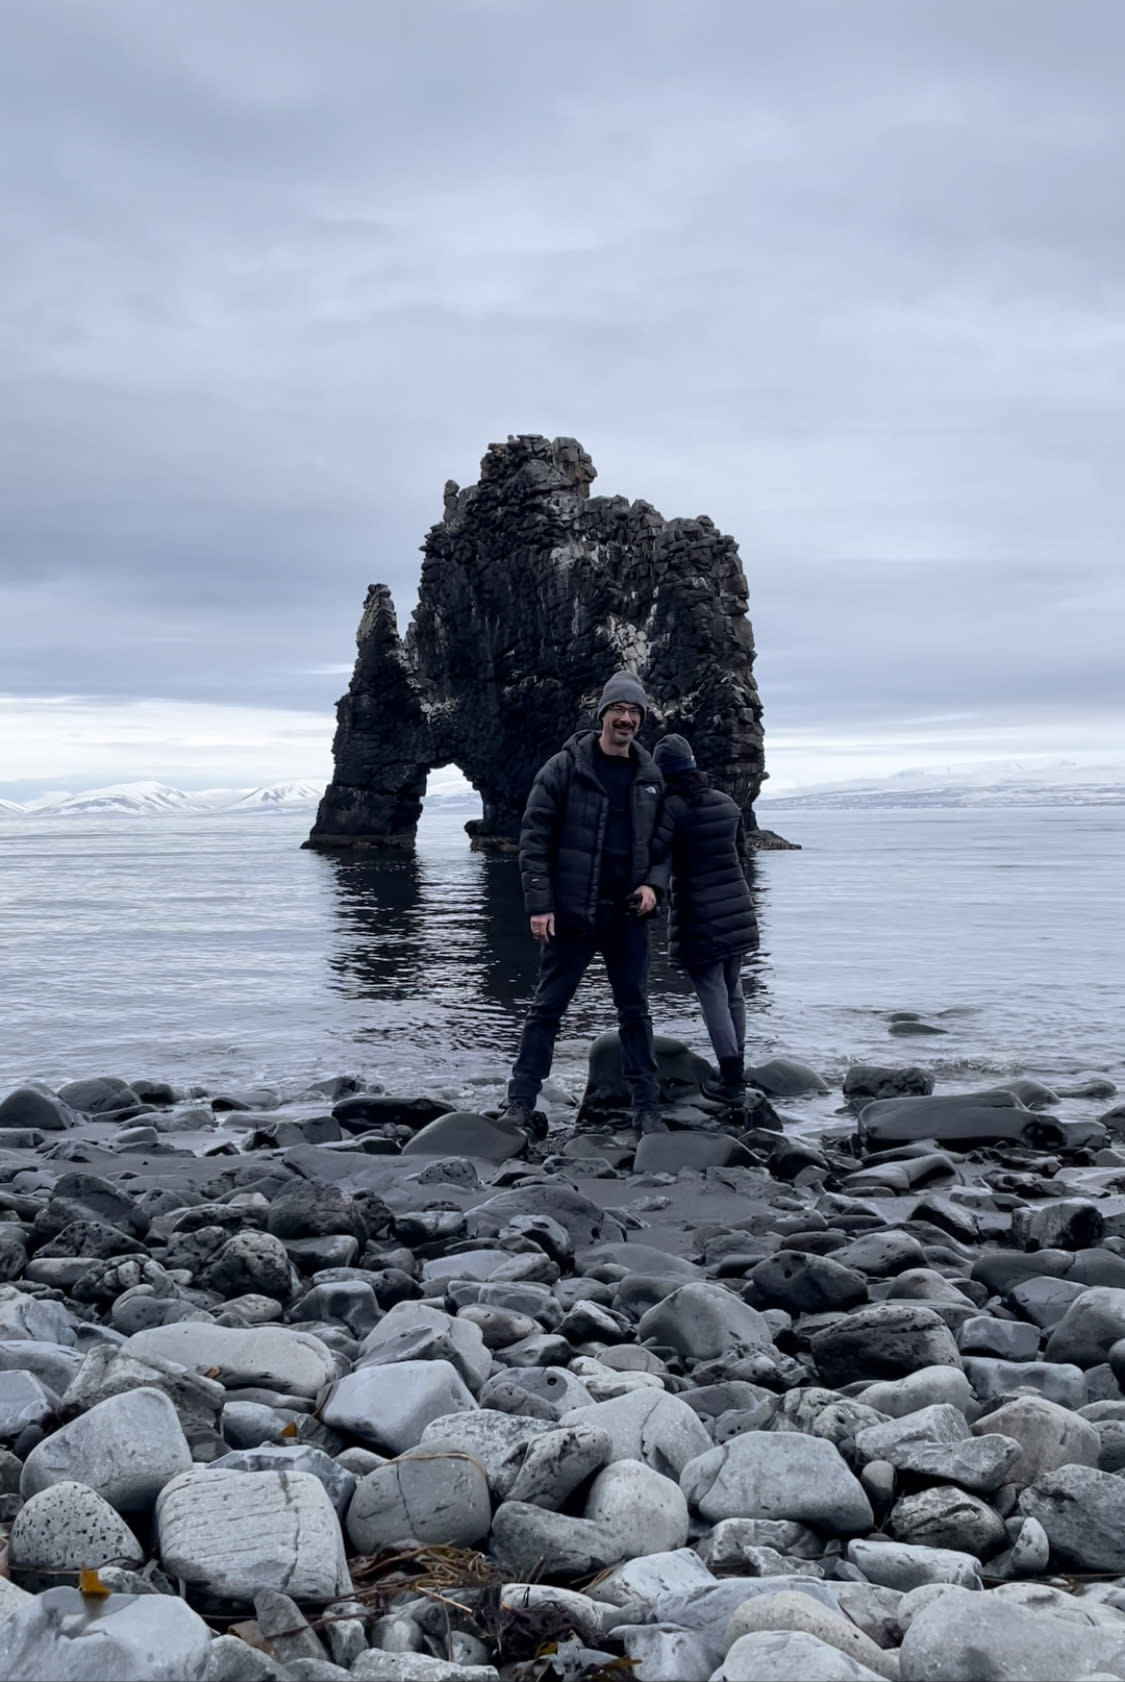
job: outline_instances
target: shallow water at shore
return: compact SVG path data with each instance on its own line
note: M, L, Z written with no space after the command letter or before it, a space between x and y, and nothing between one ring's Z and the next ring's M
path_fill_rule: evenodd
M0 1047L0 1086L110 1072L216 1085L268 1081L288 1091L324 1074L353 1073L397 1089L499 1090L534 980L537 953L526 934L515 862L469 853L459 814L429 813L415 855L330 856L299 850L310 814L4 822L0 836L6 904L0 966L5 1028ZM756 874L763 949L749 969L751 1060L782 1052L814 1063L835 1085L851 1061L922 1062L945 1088L986 1085L994 1077L1026 1072L1059 1083L1091 1070L1125 1084L1125 1043L1119 1029L1125 896L1121 869L1125 808L1003 811L787 812L781 827L804 851L760 855ZM574 1003L555 1070L562 1086L581 1091L586 1042L613 1021L604 985L589 985ZM651 991L656 1028L708 1050L691 990L666 963L657 936ZM942 1034L892 1037L887 1013L914 1009Z

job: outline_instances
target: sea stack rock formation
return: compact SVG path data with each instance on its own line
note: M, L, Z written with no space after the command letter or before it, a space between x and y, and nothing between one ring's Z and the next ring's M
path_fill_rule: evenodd
M743 809L752 838L763 842L752 809L764 776L761 706L753 676L754 648L746 584L736 544L706 517L667 520L647 501L590 496L594 462L575 439L522 435L488 447L476 486L445 486L443 518L426 537L418 604L404 637L400 638L390 591L382 583L370 587L357 634L358 656L348 693L338 703L333 774L306 846L321 848L411 846L430 770L454 763L481 795L483 816L467 826L475 847L511 848L517 841L523 808L536 770L578 726L594 723L593 709L604 680L621 667L635 671L653 701L642 739L649 743L669 729L687 736L699 764Z

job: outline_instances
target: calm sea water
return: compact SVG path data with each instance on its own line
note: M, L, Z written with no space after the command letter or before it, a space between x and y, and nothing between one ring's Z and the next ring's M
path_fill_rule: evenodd
M55 1083L94 1073L229 1086L268 1082L290 1095L311 1079L344 1072L382 1081L389 1090L500 1091L534 982L537 953L526 932L515 861L469 853L460 815L427 813L415 855L334 856L300 850L310 813L8 821L0 825L0 1092L30 1078ZM1044 808L1000 811L790 812L772 821L804 849L760 856L756 873L763 948L749 971L751 1056L798 1055L837 1081L851 1061L924 1062L946 1088L982 1085L1000 1074L1029 1073L1055 1082L1098 1070L1125 1086L1125 808ZM562 1085L581 1092L586 1041L613 1021L604 982L590 981L572 1008L555 1072ZM658 936L651 992L656 1027L709 1050L691 991L665 961ZM930 1039L891 1037L886 1013L914 1009L946 1032Z

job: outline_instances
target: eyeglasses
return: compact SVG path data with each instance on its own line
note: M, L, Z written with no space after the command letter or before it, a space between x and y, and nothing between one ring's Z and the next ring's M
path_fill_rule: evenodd
M606 709L609 715L616 718L627 718L639 721L642 716L642 710L636 706L625 704L616 704Z

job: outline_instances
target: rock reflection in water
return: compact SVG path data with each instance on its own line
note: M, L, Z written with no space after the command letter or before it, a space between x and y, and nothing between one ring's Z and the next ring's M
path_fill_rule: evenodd
M321 854L334 890L333 946L328 963L334 986L348 998L372 1007L365 1038L386 1039L406 1033L417 1046L513 1055L537 973L539 951L529 936L516 859L471 852L462 845L409 852ZM685 1036L705 1049L706 1041L690 981L667 962L665 924L654 924L650 992L655 1030ZM595 963L588 986L582 986L562 1026L564 1038L591 1036L614 1024L615 1016L600 962ZM759 961L748 958L743 983L751 1016L765 1007Z
M538 955L527 934L516 861L472 853L464 852L343 854L327 856L335 894L334 947L328 962L336 986L349 997L373 1004L372 1031L411 1026L418 1037L451 1046L509 1051L515 1042L523 1010L534 986Z

